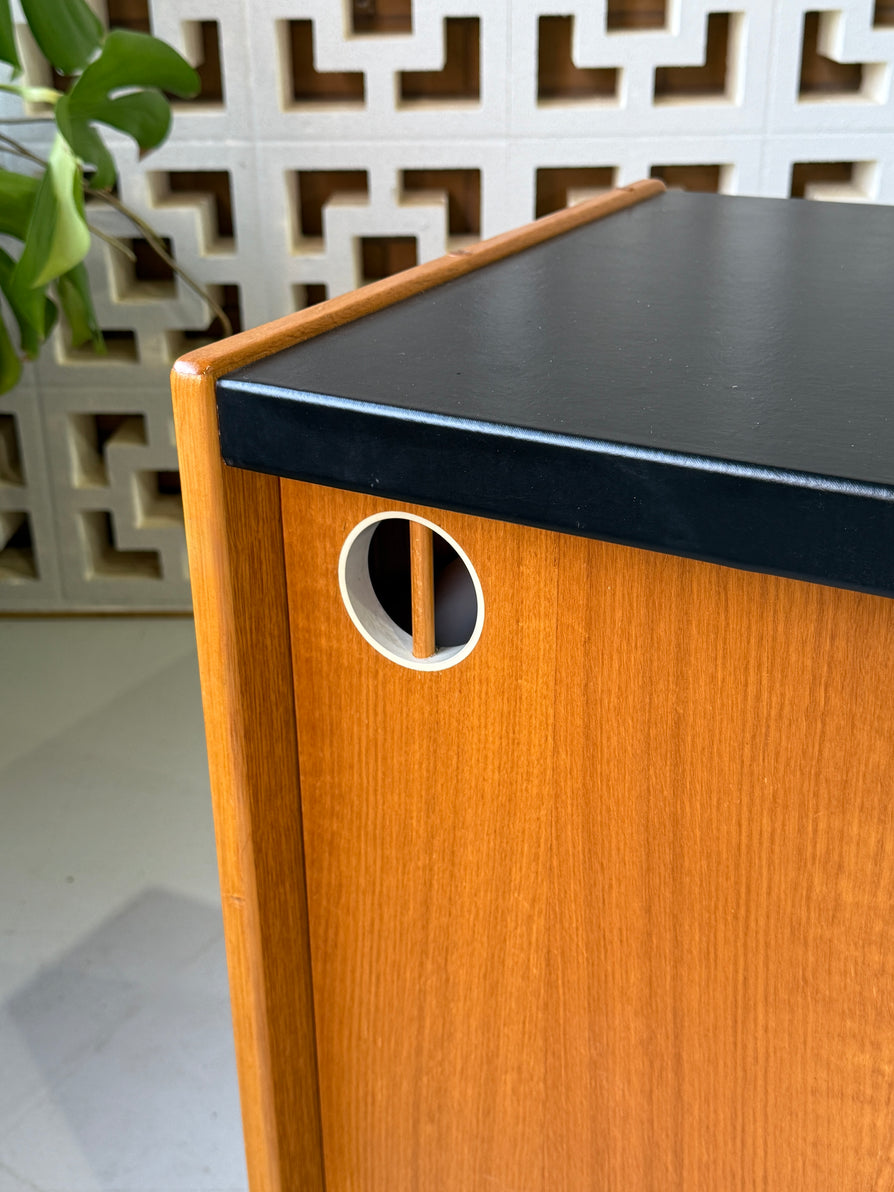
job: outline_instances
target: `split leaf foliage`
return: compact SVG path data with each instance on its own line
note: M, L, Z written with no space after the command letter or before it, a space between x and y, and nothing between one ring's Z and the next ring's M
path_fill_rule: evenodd
M170 129L171 111L168 94L187 99L197 94L201 83L195 70L168 44L147 34L124 30L107 31L84 0L22 0L22 8L36 45L58 75L72 80L65 91L24 84L9 0L0 0L0 61L13 69L1 89L19 96L23 103L51 105L56 131L46 164L22 158L26 173L0 168L0 234L12 252L0 247L0 292L6 302L0 310L0 394L12 388L20 377L23 358L35 359L61 312L74 347L91 342L97 351L104 351L84 262L91 240L85 212L85 191L110 191L118 178L114 159L103 139L104 127L128 134L144 153L162 144Z

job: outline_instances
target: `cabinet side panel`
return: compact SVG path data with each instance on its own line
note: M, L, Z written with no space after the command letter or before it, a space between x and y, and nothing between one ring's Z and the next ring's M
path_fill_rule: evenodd
M330 1187L357 1190L511 1187L530 1192L715 1192L719 1188L779 1188L791 1192L855 1192L892 1186L894 1149L894 752L889 688L894 639L894 604L879 598L419 508L459 541L480 573L486 604L485 628L477 649L452 671L419 675L380 657L356 631L341 603L336 577L340 545L360 519L397 505L284 481L284 518L302 774L323 1129Z
M213 377L174 375L174 395L208 750L240 1090L251 1192L322 1192L323 1180L297 756L278 482L273 478L224 467L219 457Z
M323 1130L328 1187L355 1192L500 1188L541 1189L544 1138L546 886L550 827L556 535L435 510L413 509L452 535L472 560L485 594L483 634L469 657L451 669L426 674L399 666L376 652L351 623L338 590L338 555L349 532L371 513L410 508L369 497L284 480L283 507L300 751Z
M891 698L894 604L885 599L564 537L560 564L555 806L550 877L548 983L549 1185L576 1191L769 1188L801 1192L853 1192L894 1187L894 715Z

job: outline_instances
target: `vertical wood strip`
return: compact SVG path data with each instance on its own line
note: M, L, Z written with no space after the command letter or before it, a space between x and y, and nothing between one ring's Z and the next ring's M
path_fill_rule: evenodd
M410 521L410 542L413 655L418 658L432 657L436 650L434 594L433 547L433 534L431 529L419 522Z
M204 709L244 1132L251 1192L324 1192L298 767L278 479L222 466L219 453L213 377L175 372L173 388Z

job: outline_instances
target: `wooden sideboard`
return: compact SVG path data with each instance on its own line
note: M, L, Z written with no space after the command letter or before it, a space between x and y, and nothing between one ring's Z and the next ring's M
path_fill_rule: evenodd
M678 194L647 181L184 357L173 378L251 1192L746 1192L887 1192L894 1187L894 348L894 210ZM463 641L440 642L449 566L469 571L458 599L474 601ZM373 575L372 540L389 518L397 536Z

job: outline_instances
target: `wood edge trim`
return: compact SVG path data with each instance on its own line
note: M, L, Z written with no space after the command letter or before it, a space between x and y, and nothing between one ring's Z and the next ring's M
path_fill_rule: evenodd
M199 613L195 619L221 897L231 1003L250 1007L250 1022L240 1030L233 1015L234 1039L247 1166L263 1192L280 1192L282 1184L272 1130L265 1119L274 1115L273 1093L260 1062L270 1036L265 1003L256 986L261 965L256 951L260 932L257 900L250 895L256 885L252 850L228 847L229 838L245 838L249 833L243 800L232 796L242 764L238 730L234 722L239 715L239 701L233 690L229 652L236 635L228 553L226 546L222 466L207 449L209 395L214 392L211 377L180 373L171 376L174 417L179 453L193 601ZM214 739L225 747L220 751L213 746Z
M416 521L409 521L410 541L412 620L412 647L414 658L430 658L436 651L433 558L433 533L430 527Z
M282 1126L270 1058L272 1045L264 971L262 923L247 784L252 782L243 742L250 728L240 694L241 675L237 623L238 612L227 528L226 473L219 453L214 378L209 375L178 373L172 379L174 415L183 479L183 496L194 606L220 884L245 1149L252 1192L288 1192L298 1177L283 1169L278 1128ZM321 1137L319 1145L320 1178L318 1192L323 1189ZM312 1091L319 1105L319 1087Z
M467 249L459 250L301 311L294 313L186 354L174 362L173 373L177 376L211 376L216 378L240 366L262 358L471 272L569 231L640 203L665 191L665 184L659 179L645 179L550 214L528 224L483 241Z

